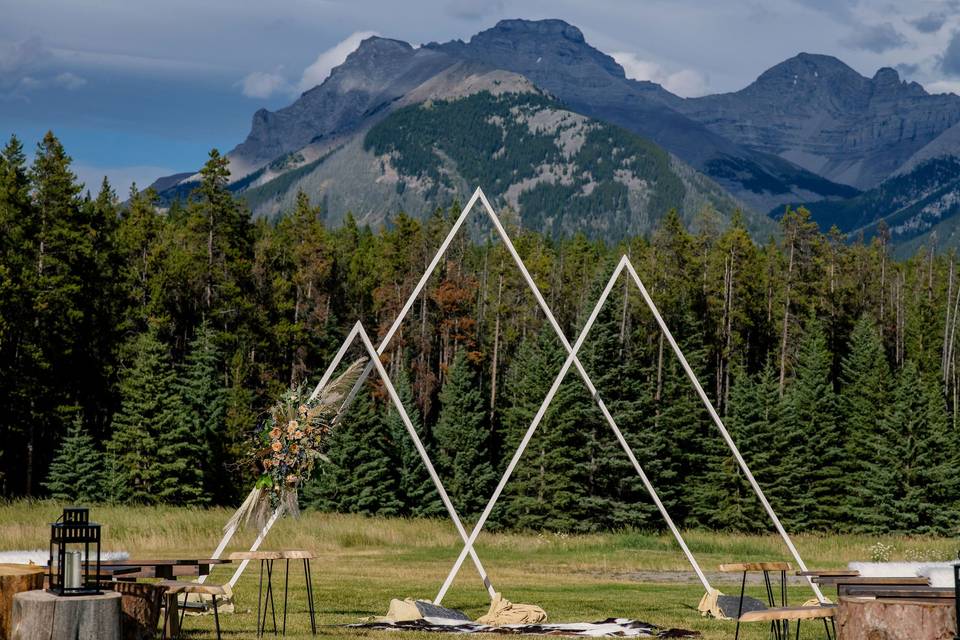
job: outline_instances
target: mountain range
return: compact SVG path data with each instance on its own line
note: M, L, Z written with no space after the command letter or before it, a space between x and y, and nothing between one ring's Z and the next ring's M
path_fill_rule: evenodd
M824 229L834 225L851 235L871 236L883 220L896 244L915 246L935 234L938 244L960 244L954 233L960 175L960 97L950 94L932 95L887 67L866 78L834 57L804 53L777 64L740 91L693 98L678 97L654 82L632 80L612 57L588 44L580 30L561 20L504 20L468 40L412 46L399 40L369 37L323 82L278 111L257 110L248 137L228 154L235 192L247 199L256 215L273 215L289 206L299 189L321 202L327 219L334 224L347 212L375 226L399 209L423 213L481 186L501 205L515 210L524 225L556 235L581 231L611 240L649 231L672 206L693 223L704 208L712 208L726 221L739 208L754 236L765 240L786 205L806 205ZM167 200L186 195L196 185L196 173L163 178L154 185Z

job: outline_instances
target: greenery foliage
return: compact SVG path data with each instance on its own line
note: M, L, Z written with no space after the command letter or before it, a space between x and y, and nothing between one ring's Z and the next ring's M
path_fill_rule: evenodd
M255 220L227 188L227 162L214 151L191 198L160 209L152 192L134 190L122 204L106 183L95 197L83 194L60 142L51 133L40 143L31 166L15 138L0 153L0 431L0 491L6 496L69 495L83 482L63 471L76 460L102 457L107 497L118 501L235 504L257 477L243 462L250 436L261 428L263 413L285 389L316 379L356 319L380 337L385 334L460 210L458 204L417 217L398 212L384 228L369 229L350 215L339 229L325 228L321 210L305 195L278 221ZM883 238L850 242L837 232L820 234L803 207L783 216L781 238L752 242L739 218L722 231L705 219L692 234L672 211L650 237L627 238L613 247L575 233L561 239L506 225L520 254L567 336L577 336L619 256L628 254L698 377L787 526L794 530L870 532L954 532L960 492L951 472L958 464L957 292L960 288L956 256L925 248L907 261L892 261ZM564 362L564 351L499 240L458 235L383 356L384 365L455 502L465 516L478 514ZM618 282L579 357L670 513L681 526L761 531L769 522L636 289ZM575 366L565 376L491 519L494 526L568 531L661 526L662 520ZM436 492L379 380L373 377L332 437L328 457L302 495L307 507L369 514L418 516L443 514ZM409 157L411 173L443 175L432 146ZM401 118L446 117L443 102L399 112ZM628 149L614 130L597 129L593 146ZM373 129L368 143L387 153L397 141ZM529 145L516 153L546 154L528 128ZM478 113L519 106L504 101L478 105ZM591 171L605 171L606 155L597 153ZM469 156L478 150L449 148L446 156Z

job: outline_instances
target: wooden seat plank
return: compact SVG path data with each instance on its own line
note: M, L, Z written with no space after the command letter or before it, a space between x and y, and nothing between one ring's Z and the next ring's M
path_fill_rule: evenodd
M261 551L243 551L233 552L229 555L230 560L275 560L282 559L282 553L277 551Z
M793 568L791 563L787 562L746 562L742 563L727 563L719 565L720 572L729 572L736 573L766 571L791 571Z
M812 606L778 607L761 610L752 611L745 613L739 618L740 622L759 622L783 620L794 620L828 618L834 617L837 609L837 605L827 605L825 606Z

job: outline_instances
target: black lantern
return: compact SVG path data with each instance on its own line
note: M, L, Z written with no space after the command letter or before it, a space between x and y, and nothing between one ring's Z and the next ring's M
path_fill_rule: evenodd
M89 595L99 594L101 525L89 521L89 510L85 508L65 508L62 515L51 527L49 570L49 591L60 596ZM91 556L91 546L95 546L95 562Z

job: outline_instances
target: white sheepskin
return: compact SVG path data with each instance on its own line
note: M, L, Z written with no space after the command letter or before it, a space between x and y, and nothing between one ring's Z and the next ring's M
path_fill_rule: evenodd
M861 576L874 577L925 577L929 578L931 586L952 588L954 585L953 562L850 562L848 568L859 572Z
M38 550L28 551L4 551L0 552L0 563L27 564L33 564L46 566L49 559L49 550ZM117 552L105 552L101 553L101 562L125 560L129 559L129 553L124 551Z

